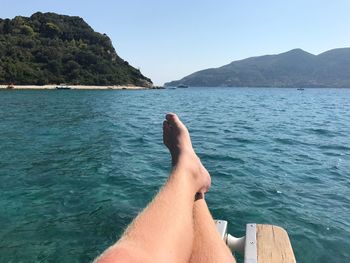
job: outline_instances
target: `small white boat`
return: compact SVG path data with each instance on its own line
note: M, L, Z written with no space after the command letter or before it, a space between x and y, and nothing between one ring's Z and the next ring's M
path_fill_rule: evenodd
M68 90L72 88L65 84L61 84L58 86L56 86L56 89L59 90Z
M222 239L223 239L234 254L236 252L244 256L244 263L296 263L296 261L292 247L286 230L278 226L261 224L255 224L251 223L246 225L246 235L239 238L233 236L227 233L227 221L220 220L216 220L216 226Z

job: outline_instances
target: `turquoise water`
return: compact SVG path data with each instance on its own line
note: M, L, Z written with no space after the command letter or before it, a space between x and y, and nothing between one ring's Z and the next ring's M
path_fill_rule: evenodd
M130 221L150 200L164 182L170 167L169 154L162 144L161 129L164 114L168 111L177 112L188 126L192 136L194 147L212 176L213 187L206 197L214 217L229 220L229 231L235 235L242 235L247 222L276 224L288 229L298 262L350 262L350 89L308 89L304 91L293 89L267 89L191 88L178 90L129 91L0 91L0 212L0 262L89 262L115 240Z

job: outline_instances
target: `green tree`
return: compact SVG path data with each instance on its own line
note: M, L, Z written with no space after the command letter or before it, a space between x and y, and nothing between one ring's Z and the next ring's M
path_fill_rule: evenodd
M3 30L4 34L10 34L12 30L13 26L12 28L11 20L9 19L5 19L4 22L3 26Z
M45 32L44 32L46 36L51 37L56 37L60 35L61 33L61 31L59 27L53 23L48 22L47 24L46 22Z
M27 25L23 25L19 28L21 29L21 33L27 35L31 37L34 35L34 31L33 28Z

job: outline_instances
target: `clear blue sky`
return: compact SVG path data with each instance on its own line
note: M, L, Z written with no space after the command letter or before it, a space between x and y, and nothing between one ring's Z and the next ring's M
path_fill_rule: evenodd
M258 55L279 53L295 48L300 48L315 54L334 48L350 46L350 0L293 0L287 1L273 0L172 0L57 0L0 0L0 18L12 18L17 15L28 16L37 11L45 12L49 11L63 14L80 16L97 31L108 34L111 38L118 54L132 65L141 69L142 73L152 79L155 84L162 84L167 81L178 79L195 71L211 67L218 67L235 60Z

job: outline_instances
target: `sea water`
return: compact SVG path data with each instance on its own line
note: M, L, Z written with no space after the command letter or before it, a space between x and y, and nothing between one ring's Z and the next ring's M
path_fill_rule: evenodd
M229 221L229 232L236 236L244 235L245 224L253 222L280 225L288 231L298 262L350 262L350 89L307 89L303 90L270 88L191 88L172 90L114 91L51 90L39 91L0 91L0 262L89 262L117 239L131 221L153 197L166 179L170 169L170 158L167 150L162 144L162 122L166 111L176 112L189 128L195 149L212 176L212 187L206 198L214 218Z

